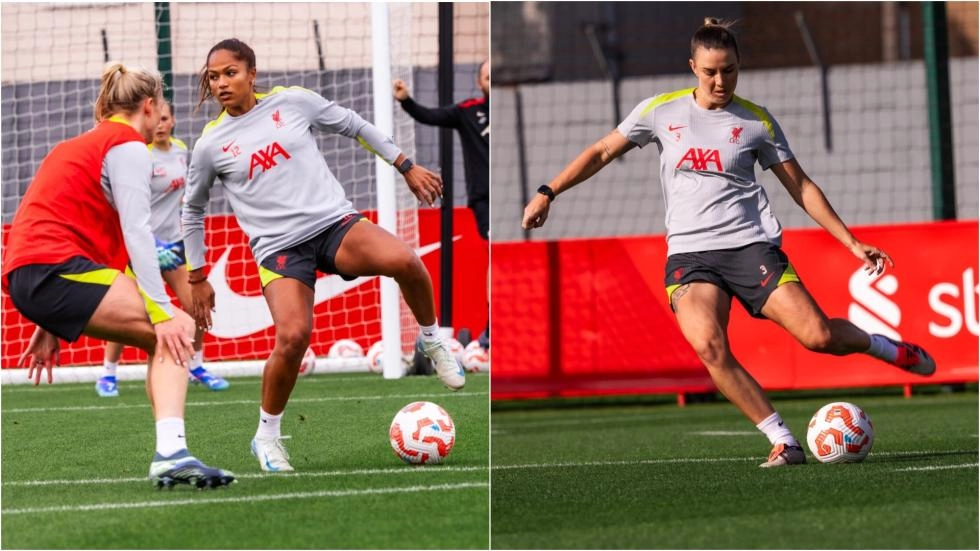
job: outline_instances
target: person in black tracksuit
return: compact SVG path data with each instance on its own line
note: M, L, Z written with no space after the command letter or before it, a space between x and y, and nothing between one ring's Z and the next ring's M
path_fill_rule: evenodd
M423 124L455 128L459 134L463 151L467 198L467 205L474 214L480 235L484 240L488 240L489 230L489 151L490 131L489 64L488 60L481 64L476 82L483 93L483 97L467 99L457 104L434 108L426 107L418 104L410 96L410 92L405 82L397 79L393 82L394 96L401 104L402 108L413 118ZM480 338L481 343L485 349L489 347L489 323Z

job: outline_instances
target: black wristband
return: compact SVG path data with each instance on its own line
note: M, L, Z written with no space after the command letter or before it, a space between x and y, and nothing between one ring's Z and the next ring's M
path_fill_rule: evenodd
M550 202L554 201L556 196L553 190L547 185L542 185L537 189L537 193L544 195L548 197Z
M396 167L400 174L404 174L410 170L414 165L413 161L409 158L406 157L400 166Z

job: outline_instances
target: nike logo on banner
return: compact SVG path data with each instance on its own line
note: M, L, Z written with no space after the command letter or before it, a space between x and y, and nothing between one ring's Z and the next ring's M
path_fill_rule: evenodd
M260 295L250 296L240 295L229 287L226 274L230 249L226 249L212 268L209 280L215 293L216 312L212 316L213 325L210 332L214 337L227 339L237 338L263 331L274 324L264 296ZM379 276L367 276L347 281L337 275L327 275L316 280L315 287L314 307L369 282ZM420 258L441 248L441 243L437 242L415 249ZM454 241L459 240L462 236L456 235Z
M682 125L678 126L668 125L668 131L672 132L687 127L687 125Z

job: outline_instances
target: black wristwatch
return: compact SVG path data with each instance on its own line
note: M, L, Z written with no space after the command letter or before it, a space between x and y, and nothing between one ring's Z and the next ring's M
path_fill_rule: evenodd
M396 167L400 174L404 174L410 170L414 165L413 161L409 158L406 157L400 166Z
M537 189L537 193L544 195L548 197L550 202L554 201L556 196L553 190L547 185L542 185Z

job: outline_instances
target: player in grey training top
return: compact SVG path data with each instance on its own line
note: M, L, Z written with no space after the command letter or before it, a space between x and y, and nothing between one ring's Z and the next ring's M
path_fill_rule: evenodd
M737 96L723 109L704 109L694 99L694 87L646 99L618 126L618 131L631 142L641 147L654 140L660 153L660 174L666 205L668 254L733 248L751 243L764 242L781 245L781 227L773 214L764 188L756 183L754 166L757 161L765 169L793 158L785 137L776 122L765 109Z
M453 391L463 387L465 376L438 332L431 279L420 259L406 243L366 220L353 207L324 160L311 132L316 129L354 139L398 169L417 198L431 205L443 193L440 177L407 159L393 141L355 113L305 89L276 87L269 93L255 93L256 64L254 51L239 39L222 40L210 50L200 79L201 102L214 97L224 108L217 119L208 124L194 148L185 195L183 230L193 291L193 314L200 326L209 327L215 293L204 277L204 212L212 185L219 178L242 230L248 235L276 330L275 347L264 369L259 426L250 448L264 471L292 471L281 437L280 421L311 337L316 269L351 279L369 274L394 277L420 325L424 352L432 359L443 383Z
M150 181L150 228L155 239L157 258L160 272L165 282L175 293L183 306L190 303L190 287L188 283L180 224L180 210L187 172L188 149L184 142L172 136L175 122L170 104L164 101L161 107L160 121L154 131L152 142L147 146L152 156L152 175ZM96 381L95 388L100 397L118 397L117 370L123 348L122 344L106 341L103 375ZM195 333L193 348L194 352L188 366L193 381L204 385L213 392L229 388L229 383L221 377L213 376L203 365L202 338L204 333L199 327Z
M754 163L773 171L797 204L863 262L868 273L880 273L893 262L886 253L855 238L793 156L776 121L765 109L734 95L740 63L737 44L727 25L710 18L692 37L690 66L699 81L697 87L651 97L641 102L618 128L584 151L526 206L522 224L526 229L543 226L555 196L590 177L615 158L636 147L655 141L660 152L661 178L667 209L668 257L664 275L668 297L682 332L707 368L718 389L767 436L774 448L762 468L805 463L805 453L755 380L732 355L726 331L733 295L753 316L772 319L810 350L837 355L865 353L915 374L930 375L937 369L934 360L919 346L864 332L844 318L828 319L808 293L780 247L781 227L772 213L765 191L755 180Z

